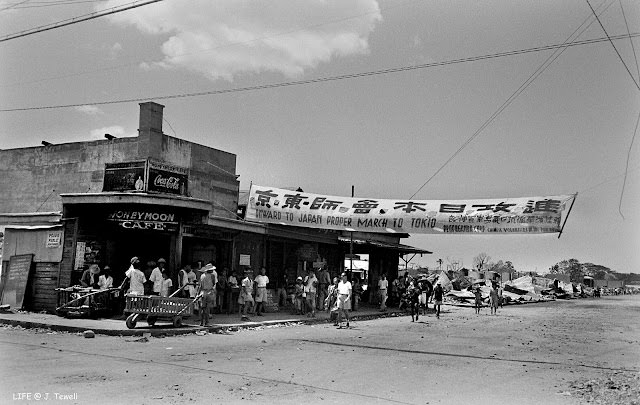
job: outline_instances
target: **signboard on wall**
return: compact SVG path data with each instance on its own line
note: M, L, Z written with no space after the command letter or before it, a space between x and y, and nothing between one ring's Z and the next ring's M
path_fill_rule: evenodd
M144 191L146 165L146 161L136 161L134 162L110 163L105 164L105 171L103 187L103 191L121 192L122 191Z
M152 160L148 160L148 174L147 191L183 195L187 195L188 177L188 169L181 167L158 162Z
M175 231L177 231L179 222L177 214L171 212L158 210L149 210L141 209L139 210L117 210L110 212L107 216L107 220L116 224L122 228L132 230Z
M251 266L251 259L250 261L251 256L250 255L240 254L239 265L242 266Z
M51 249L60 247L62 244L62 236L63 232L61 231L51 231L47 233L46 246L46 248Z
M13 308L19 309L23 307L23 303L33 259L34 255L32 254L26 254L22 255L15 255L10 257L7 276L6 283L2 292L2 304L4 305L8 304Z
M120 192L154 192L181 195L187 195L189 169L149 159L143 161L112 163L105 164L105 171L103 187L103 191Z

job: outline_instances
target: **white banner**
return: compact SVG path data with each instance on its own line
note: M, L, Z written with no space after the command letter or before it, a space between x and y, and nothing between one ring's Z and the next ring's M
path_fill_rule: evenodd
M562 215L566 212L575 196L570 195L472 200L421 200L358 198L330 196L252 185L245 217L248 221L347 231L437 234L535 234L560 232Z

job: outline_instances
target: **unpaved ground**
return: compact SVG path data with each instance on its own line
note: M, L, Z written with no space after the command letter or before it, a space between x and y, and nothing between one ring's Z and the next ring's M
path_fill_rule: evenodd
M74 334L27 330L7 327L0 329L0 403L35 403L54 399L56 393L71 395L70 399L59 399L55 402L86 404L103 403L157 404L242 403L294 404L336 403L481 404L514 403L520 404L637 403L640 378L640 296L618 296L505 307L492 317L485 308L478 317L470 308L447 307L439 321L431 314L412 324L408 316L353 323L349 330L337 330L329 324L264 328L203 336L192 335L143 339L99 336L90 340Z

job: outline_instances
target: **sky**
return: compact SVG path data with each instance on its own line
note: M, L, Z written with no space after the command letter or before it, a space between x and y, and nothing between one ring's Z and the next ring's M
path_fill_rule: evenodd
M0 42L0 149L39 146L42 140L61 143L102 139L104 132L120 137L137 135L139 101L155 101L164 105L164 133L235 154L241 189L248 189L251 183L282 188L299 187L310 193L349 196L353 185L356 197L435 199L468 199L539 196L579 193L562 235L413 235L401 242L434 252L411 260L415 264L437 268L437 259L471 268L475 256L484 252L493 260L511 261L517 270L545 272L558 261L572 258L609 267L615 271L640 273L640 139L632 139L640 111L640 81L634 53L640 53L640 38L607 41L568 47L483 129L483 125L555 51L551 49L449 64L443 62L564 43L581 26L577 41L607 37L585 0L491 0L487 1L335 0L166 0L101 18ZM129 1L0 0L0 37L124 4ZM609 36L640 32L640 9L635 0L590 0ZM425 67L345 79L198 96L192 94L342 76L420 65Z

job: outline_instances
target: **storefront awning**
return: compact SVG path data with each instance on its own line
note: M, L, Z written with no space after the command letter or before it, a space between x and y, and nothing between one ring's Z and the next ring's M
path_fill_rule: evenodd
M375 240L367 239L354 238L352 243L359 245L366 245L374 247L392 250L396 251L400 254L431 254L433 252L422 249L402 244L396 243L379 241ZM351 238L342 236L341 235L338 239L340 243L347 243L347 244L351 242Z
M210 211L212 206L211 202L205 200L175 195L163 194L124 192L102 192L98 193L75 193L61 194L62 201L63 205L84 204L138 204L167 206L204 211Z

